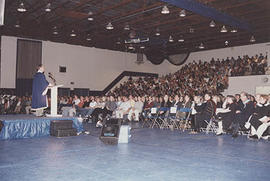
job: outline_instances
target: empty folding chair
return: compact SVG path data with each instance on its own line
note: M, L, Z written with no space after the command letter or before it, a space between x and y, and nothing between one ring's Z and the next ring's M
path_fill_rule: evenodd
M208 121L209 120L204 120L207 125L205 130L202 130L206 132L207 135L210 131L211 132L216 133L218 128L217 127L216 122L214 117L213 117Z
M168 126L173 130L174 128L179 129L179 119L177 117L177 107L170 107L169 113L167 118Z
M151 108L149 117L148 117L151 122L151 126L149 127L154 128L156 125L159 129L161 125L158 121L158 108Z

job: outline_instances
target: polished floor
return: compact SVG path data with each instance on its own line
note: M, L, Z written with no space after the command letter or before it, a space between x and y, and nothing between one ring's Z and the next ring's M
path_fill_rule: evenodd
M270 141L251 141L246 138L241 136L236 139L232 138L228 135L217 137L213 135L197 134L199 135L191 135L177 131L153 129L135 129L131 131L132 137L130 144L106 145L101 142L98 137L100 129L93 128L89 125L85 125L90 128L91 134L65 138L45 137L29 139L21 139L5 141L0 140L0 180L3 181L145 181L255 181L270 181Z

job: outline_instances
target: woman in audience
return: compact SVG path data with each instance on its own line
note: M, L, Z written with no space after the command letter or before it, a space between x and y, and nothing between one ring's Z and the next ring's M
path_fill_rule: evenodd
M180 102L180 97L177 95L175 95L174 100L172 103L172 107L177 107L175 108L180 109L181 107L182 102Z
M103 126L102 125L102 117L98 116L101 114L102 114L104 108L106 103L106 98L104 97L100 98L102 99L98 98L96 99L96 103L97 102L91 115L94 122L97 122L96 126L99 127Z
M14 108L14 113L19 114L21 112L22 102L22 98L20 97L18 97L16 103L15 110Z
M131 121L133 117L134 121L139 121L139 116L142 111L143 106L143 102L142 102L140 97L135 97L134 100L134 106L133 105L132 101L133 103L133 101L129 100L131 101L131 108L128 114L128 119Z
M123 101L119 107L117 108L116 113L116 118L120 118L123 119L125 114L126 115L127 115L131 106L129 101L127 97L125 96L123 96Z
M184 111L186 112L181 112L180 110L184 108L188 108L190 109L192 104L190 96L186 95L184 97L184 101L180 104L179 105L178 110L179 110L177 114L177 117L181 119L187 118L186 117L188 113L189 112Z
M216 106L214 102L211 99L211 95L207 93L206 93L204 97L205 102L204 103L203 109L201 113L202 114L196 114L195 117L195 122L196 132L200 132L200 130L201 128L206 126L205 120L209 122L211 118L215 115Z
M77 106L79 107L77 108L83 108L85 100L83 96L80 96L80 101Z
M77 108L79 104L81 101L78 97L79 96L75 95L74 96L72 103L73 104L74 104L76 108Z
M257 104L254 112L247 123L246 122L245 126L247 129L251 128L249 138L254 139L259 139L261 138L268 139L269 135L267 135L263 136L264 133L270 125L270 104L266 101L268 101L268 96L266 95L257 95L256 98Z
M221 99L218 95L215 95L212 97L212 101L216 104L216 108L222 108L222 103Z
M169 101L169 97L166 93L166 95L164 95L163 100L161 104L161 108L164 108L164 110L161 110L159 113L159 115L163 116L164 115L167 113L169 108L172 107L172 103Z
M233 120L235 120L236 113L237 107L236 100L234 96L228 95L222 106L222 108L217 108L216 113L216 114L218 118L218 129L216 134L218 135L222 135L223 134L223 130L228 130L231 125Z
M192 114L191 119L191 128L194 130L190 132L192 133L190 134L195 134L200 131L200 129L201 125L196 121L196 117L202 114L204 109L205 104L203 104L203 100L202 96L198 95L196 96L194 96L194 102L192 103L191 110L192 108L191 116Z

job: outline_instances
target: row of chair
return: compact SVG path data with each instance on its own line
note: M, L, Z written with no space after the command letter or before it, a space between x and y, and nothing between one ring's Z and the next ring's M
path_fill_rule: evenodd
M191 110L190 108L185 108L169 107L171 108L166 107L156 108L158 107L154 107L147 111L143 112L144 119L143 126L143 127L147 125L151 128L157 127L158 128L162 129L166 128L175 129L184 129L188 128L190 118ZM181 113L179 112L185 113L185 116L179 116L178 113Z

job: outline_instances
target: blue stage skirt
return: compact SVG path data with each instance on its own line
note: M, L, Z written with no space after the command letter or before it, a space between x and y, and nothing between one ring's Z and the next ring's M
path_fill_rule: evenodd
M3 122L4 126L1 131L0 134L0 139L5 139L3 140L9 139L30 138L36 137L49 136L50 134L50 124L51 120L72 120L73 122L73 128L77 128L77 132L81 132L83 131L83 127L82 122L80 122L77 118L73 117L47 118L49 117L37 117L30 115L6 115L4 116L0 116L0 120Z

